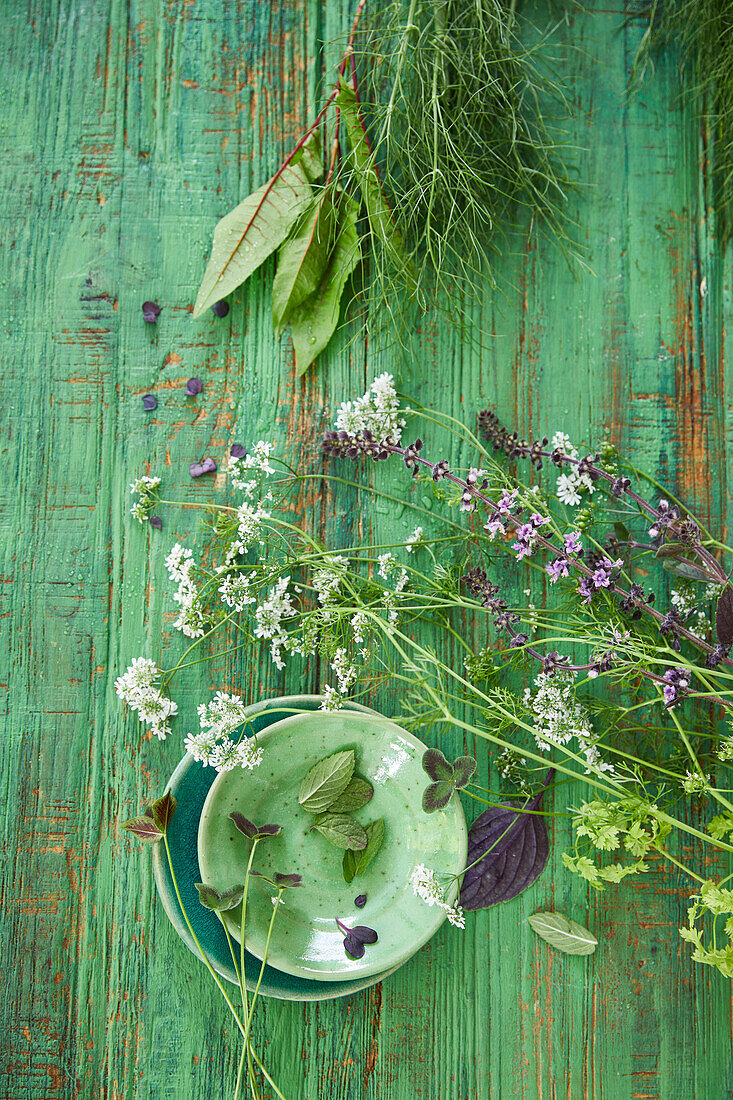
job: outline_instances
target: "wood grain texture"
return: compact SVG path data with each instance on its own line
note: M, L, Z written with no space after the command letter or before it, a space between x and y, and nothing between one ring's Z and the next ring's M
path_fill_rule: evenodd
M172 500L207 501L212 482L188 479L188 463L209 454L219 459L229 441L274 438L293 463L310 459L329 411L392 361L341 336L317 372L296 383L289 340L274 342L269 307L272 262L236 295L228 318L193 323L190 314L216 219L269 175L310 118L338 51L328 44L346 32L352 5L342 0L7 0L0 7L0 145L3 453L2 518L5 733L0 741L4 859L2 887L3 1059L0 1100L223 1098L232 1094L238 1047L222 1006L156 903L147 859L118 829L171 773L197 702L215 688L235 689L247 697L320 687L318 664L280 677L265 661L222 658L178 684L179 732L163 745L149 743L117 704L112 683L133 655L158 655L161 622L171 611L162 562L175 538L194 538L197 516L183 507L166 508L163 533L141 528L129 517L128 483L143 471L161 472ZM555 36L574 112L568 128L581 186L573 205L594 274L573 275L547 243L518 229L507 242L505 293L482 306L482 323L494 335L481 354L426 324L418 355L400 374L404 391L469 422L489 402L524 433L562 430L590 442L604 433L724 526L731 496L727 473L733 438L733 377L729 362L730 268L717 245L707 177L709 138L678 104L675 68L667 61L636 98L625 98L626 80L641 31L616 7L591 0ZM551 867L526 895L471 919L464 936L446 928L389 982L357 996L321 1005L264 1004L256 1032L275 1077L291 1100L722 1100L733 1095L730 982L691 963L676 934L690 886L661 863L640 885L592 893L558 865L567 830L559 818ZM302 519L339 540L411 529L411 516L392 505L359 511L349 490L301 499ZM593 959L563 958L529 933L524 917L543 906L563 909L595 930L602 944ZM164 307L157 327L144 325L139 306L148 298ZM202 398L186 402L182 386L191 374L204 379ZM140 396L155 392L158 411L143 414ZM399 702L384 692L375 702L390 714ZM180 637L167 637L170 656L180 653Z

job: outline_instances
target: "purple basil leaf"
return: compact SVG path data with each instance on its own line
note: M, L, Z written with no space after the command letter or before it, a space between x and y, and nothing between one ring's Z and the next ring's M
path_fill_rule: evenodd
M222 299L213 304L211 308L216 317L221 318L225 317L228 314L230 306L226 300Z
M246 456L246 449L242 444L236 443L231 446L230 451L230 456L236 458L241 458Z
M275 873L274 877L276 886L283 889L304 886L302 876L298 874L287 874Z
M344 939L343 944L346 954L351 958L356 960L362 958L365 953L364 943L349 933Z
M360 909L366 905L367 901L367 894L360 894L354 900L354 906Z
M423 791L422 804L422 808L427 813L434 812L445 807L448 803L453 794L454 790L452 781L448 780L441 780L431 784Z
M718 598L716 609L716 630L719 642L724 646L731 646L733 642L733 588L727 584Z
M162 521L159 517L155 516L151 516L149 522L152 527L158 530L162 530Z
M203 385L201 381L198 377L193 377L188 379L186 387L186 396L191 397L196 396L201 393L203 389Z
M473 757L463 756L456 759L453 764L453 786L457 789L465 787L477 769L477 762Z
M151 323L156 323L161 311L161 310L157 303L153 301L147 301L142 304L142 310L144 321Z
M354 937L364 944L372 944L377 942L378 938L377 932L373 929L367 926L356 926L350 929L350 936Z
M523 810L537 810L549 782L554 774L554 769L550 769L541 790L532 802L523 807L504 805L489 808L478 817L469 830L467 861L468 869L465 874L460 894L460 902L465 910L483 909L516 896L532 884L543 871L549 856L549 840L545 818L535 813L524 813Z
M422 765L423 769L434 782L452 779L454 768L448 761L442 752L436 748L430 748L423 754L422 761Z
M143 407L145 411L152 411L157 408L158 401L153 394L147 394L142 397L142 401Z
M121 828L131 832L139 840L145 843L154 843L159 841L162 837L163 833L150 815L146 814L132 819L122 824Z

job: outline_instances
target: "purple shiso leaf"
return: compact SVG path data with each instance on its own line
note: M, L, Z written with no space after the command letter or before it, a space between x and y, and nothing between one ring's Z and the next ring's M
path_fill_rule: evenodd
M276 886L283 889L289 888L300 887L304 885L301 874L285 873L275 873L274 877Z
M203 385L201 381L198 377L193 377L188 379L186 387L186 396L195 396L201 393L203 389Z
M350 929L350 935L354 937L364 944L372 944L378 942L378 935L375 930L367 926L356 926Z
M145 411L151 411L158 407L157 406L158 402L154 395L150 394L147 394L142 397L142 401L143 407Z
M521 812L525 810L536 811L555 770L550 769L541 790L532 802L522 807L503 805L489 808L478 817L469 830L467 866L477 860L485 852L489 853L466 872L460 892L460 903L466 911L482 909L513 898L530 886L545 868L549 855L549 838L545 819L537 814Z

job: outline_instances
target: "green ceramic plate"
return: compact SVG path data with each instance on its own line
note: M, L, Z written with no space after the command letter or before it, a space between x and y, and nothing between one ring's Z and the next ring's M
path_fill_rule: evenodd
M271 877L276 872L302 874L305 887L286 891L275 924L267 962L283 972L318 980L339 981L372 975L401 964L432 937L445 918L444 910L428 906L414 895L408 879L419 863L437 871L457 873L465 866L467 838L464 814L456 794L445 809L428 815L421 808L422 792L429 781L420 764L426 746L411 734L383 717L345 712L301 714L273 724L257 738L264 749L264 762L253 772L238 770L218 775L203 807L198 837L199 864L204 881L220 889L243 883L251 843L233 827L228 815L235 809L258 824L275 822L283 827L280 836L259 843L253 868ZM342 852L311 828L313 820L297 803L301 779L321 758L349 747L356 751L356 772L374 784L374 797L356 816L363 824L381 817L385 824L383 846L364 874L347 885L341 872ZM246 939L248 950L262 959L272 907L273 887L254 877L248 901ZM348 926L366 925L376 930L379 938L358 961L347 957L336 917ZM224 914L231 934L239 938L239 908ZM366 893L366 907L355 908L354 898Z

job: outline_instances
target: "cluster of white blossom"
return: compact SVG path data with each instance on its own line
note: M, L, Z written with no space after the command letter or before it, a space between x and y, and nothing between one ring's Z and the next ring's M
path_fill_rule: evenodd
M710 776L700 773L692 772L688 770L681 784L685 793L690 796L694 795L709 794L711 790L711 785Z
M423 543L423 528L417 525L413 532L408 537L405 544L408 553L412 553L418 549Z
M328 609L336 600L341 582L344 578L349 566L349 559L341 555L331 554L324 557L323 565L313 571L313 584L318 602L324 610L322 616L323 621L328 622L332 616Z
M576 467L570 467L567 471L560 474L556 482L556 494L559 501L567 506L576 506L581 503L581 495L586 492L591 494L596 490L589 474L578 474ZM551 441L552 450L558 450L567 457L578 460L579 452L572 443L568 435L562 432L556 432Z
M361 435L367 430L376 440L381 441L389 437L395 444L399 442L406 421L399 416L399 401L396 395L393 375L386 372L376 378L362 397L354 400L342 403L337 411L336 420L336 428L353 436Z
M134 503L130 513L141 525L147 521L157 502L157 490L161 482L160 477L150 477L144 474L130 484L130 491L132 495L138 494L140 499Z
M686 628L697 637L703 640L707 637L710 629L710 616L698 606L699 595L692 584L683 582L676 588L671 589L670 598L672 605L684 620ZM708 584L702 595L702 600L709 600L718 596L720 591L720 586L715 584Z
M398 601L404 598L406 588L409 581L409 575L406 569L399 567L397 560L391 552L386 552L378 556L378 575L387 580L398 570L397 578L393 590L385 590L382 602L391 623L396 625L399 619Z
M269 460L274 444L260 440L254 446L252 453L241 456L230 456L227 469L229 473L232 486L244 492L246 496L250 496L258 484L259 476L263 474L267 477L276 472ZM243 470L251 471L258 475L253 479L244 480L240 475Z
M235 537L230 544L225 559L226 564L231 564L237 556L244 555L251 546L262 539L262 533L263 523L271 518L271 514L260 501L253 505L245 501L237 508L238 529Z
M228 574L219 587L218 592L222 602L232 609L239 612L243 611L245 607L256 602L255 597L250 594L249 587L252 580L256 575L253 571L247 575L241 572ZM218 572L224 571L227 567L220 567Z
M196 734L189 734L184 741L185 747L195 760L220 772L233 770L236 766L252 770L262 762L263 750L258 747L254 738L243 738L236 742L229 736L247 720L246 708L240 696L217 691L213 700L206 704L201 704L197 707L201 731Z
M162 694L157 682L162 674L153 660L140 657L134 659L123 675L115 681L115 690L118 696L134 710L138 712L140 721L149 725L153 734L160 740L164 740L170 731L168 719L176 714L178 709L177 704Z
M192 576L195 566L192 551L176 542L165 561L165 565L171 579L179 585L172 599L180 606L179 614L174 624L175 629L181 630L187 637L193 638L202 637L205 632L206 620L200 595Z
M281 670L286 666L281 650L288 647L288 634L282 622L296 614L296 609L287 590L291 577L280 577L275 585L270 589L266 598L255 610L254 615L256 624L254 632L256 637L271 641L271 656L276 667Z
M343 698L339 693L336 688L330 685L326 685L323 690L323 697L319 709L323 711L332 712L342 709L343 703Z
M589 712L575 698L575 672L559 670L552 675L541 673L534 679L535 691L528 687L524 691L523 702L533 716L535 725L534 734L538 749L549 753L553 746L567 745L575 738L580 752L586 759L586 774L613 773L613 766L602 759L596 744L597 738L593 729Z
M409 881L414 893L429 906L437 906L446 912L448 921L453 925L461 929L465 928L465 917L462 907L457 903L451 905L446 901L445 893L436 876L435 872L420 864L413 870Z

